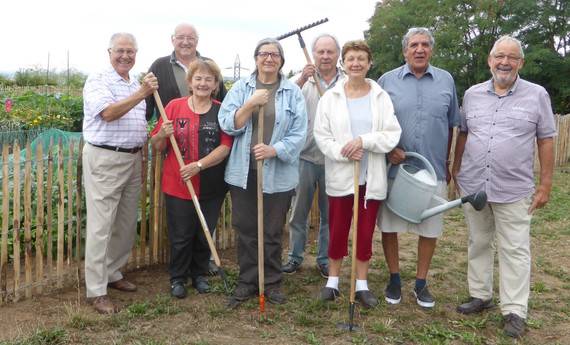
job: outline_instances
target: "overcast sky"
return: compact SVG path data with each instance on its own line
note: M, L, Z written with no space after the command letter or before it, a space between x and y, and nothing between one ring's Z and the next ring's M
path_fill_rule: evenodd
M337 36L341 44L348 40L364 38L363 31L368 30L368 20L373 14L376 0L288 0L280 1L262 0L144 1L120 1L100 0L96 1L62 0L10 0L1 2L0 41L2 48L0 59L0 71L11 71L36 66L46 68L49 54L50 58L50 69L66 70L68 50L71 67L87 73L103 68L108 64L107 45L112 33L122 31L132 32L138 39L139 49L134 72L146 71L155 58L169 54L172 50L170 36L178 23L187 22L196 25L200 36L198 51L203 55L213 58L220 66L224 75L233 76L233 69L224 69L233 65L236 55L240 57L242 67L253 68L252 55L256 42L263 38L277 36L327 17L328 22L303 32L303 36L309 48L314 37L323 32L331 33ZM304 55L295 36L283 40L286 63L283 71L300 70L304 63Z

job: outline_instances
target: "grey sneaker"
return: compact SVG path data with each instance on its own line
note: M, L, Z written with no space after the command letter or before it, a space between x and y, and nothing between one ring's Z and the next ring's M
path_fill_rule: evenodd
M417 304L425 308L433 308L435 305L435 301L433 297L429 291L427 285L425 285L420 291L416 291L415 287L413 291L413 292L416 298Z
M508 336L515 338L521 338L525 332L526 324L525 320L519 316L513 313L511 313L504 316L504 333Z
M328 278L329 276L329 265L327 264L317 264L317 268L320 274L323 278Z
M282 266L282 271L283 273L292 274L294 273L300 268L301 264L290 260L286 264Z
M280 289L276 288L272 288L274 289L267 290L265 294L269 303L274 304L283 304L287 303L287 299Z
M483 300L479 298L471 297L469 301L458 306L456 310L460 313L468 315L471 314L478 313L486 309L492 308L494 305L492 299L487 300Z
M401 302L401 285L400 285L393 283L389 283L386 288L385 291L385 301L388 303L393 305L398 304Z
M324 286L321 290L320 294L319 299L323 301L334 301L336 298L340 296L340 294L339 290Z
M237 307L242 303L255 296L258 292L256 287L243 285L241 286L238 285L234 291L234 293L229 297L228 301L227 308L231 309L235 309Z
M357 291L355 294L355 299L361 303L363 307L368 308L373 308L377 306L379 302L377 298L368 290L360 290L362 291Z
M185 286L183 281L177 280L171 283L171 295L174 297L181 299L185 298L187 295L187 290Z

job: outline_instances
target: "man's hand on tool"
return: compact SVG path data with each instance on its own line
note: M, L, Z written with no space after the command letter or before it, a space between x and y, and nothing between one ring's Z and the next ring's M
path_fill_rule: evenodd
M180 170L180 174L184 181L188 181L191 177L199 173L201 169L200 168L197 163L198 162L192 162L188 164L183 166Z
M316 73L317 69L315 65L313 64L306 64L303 70L301 75L297 81L297 85L302 88L304 84L308 81L308 78L312 76Z

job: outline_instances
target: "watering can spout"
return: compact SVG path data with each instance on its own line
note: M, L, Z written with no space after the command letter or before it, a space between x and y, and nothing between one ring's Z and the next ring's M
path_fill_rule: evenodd
M479 211L483 209L487 202L487 196L485 192L484 191L480 191L480 192L475 193L461 198L462 203L468 202L472 205L475 210Z
M434 200L440 204L422 212L421 217L422 222L425 219L448 210L452 208L456 207L464 203L468 202L478 211L482 209L485 205L487 201L487 197L485 191L481 191L452 201L447 202L446 200L435 195L433 197Z

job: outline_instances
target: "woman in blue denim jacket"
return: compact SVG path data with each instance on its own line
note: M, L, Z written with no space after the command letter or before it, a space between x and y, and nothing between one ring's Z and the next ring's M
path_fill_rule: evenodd
M229 184L232 201L232 225L238 235L238 254L239 274L238 285L230 299L230 308L258 294L257 224L257 166L257 160L264 160L263 171L265 280L265 295L270 303L279 304L285 303L286 299L281 290L282 271L281 273L282 231L293 192L298 182L298 171L299 155L305 141L307 119L304 99L298 86L286 79L281 72L284 62L283 49L277 40L269 38L260 41L255 48L254 55L256 69L249 79L237 81L224 99L218 116L221 129L235 138L225 173L225 181ZM264 107L264 136L262 144L257 142L258 124L257 120L260 106Z

